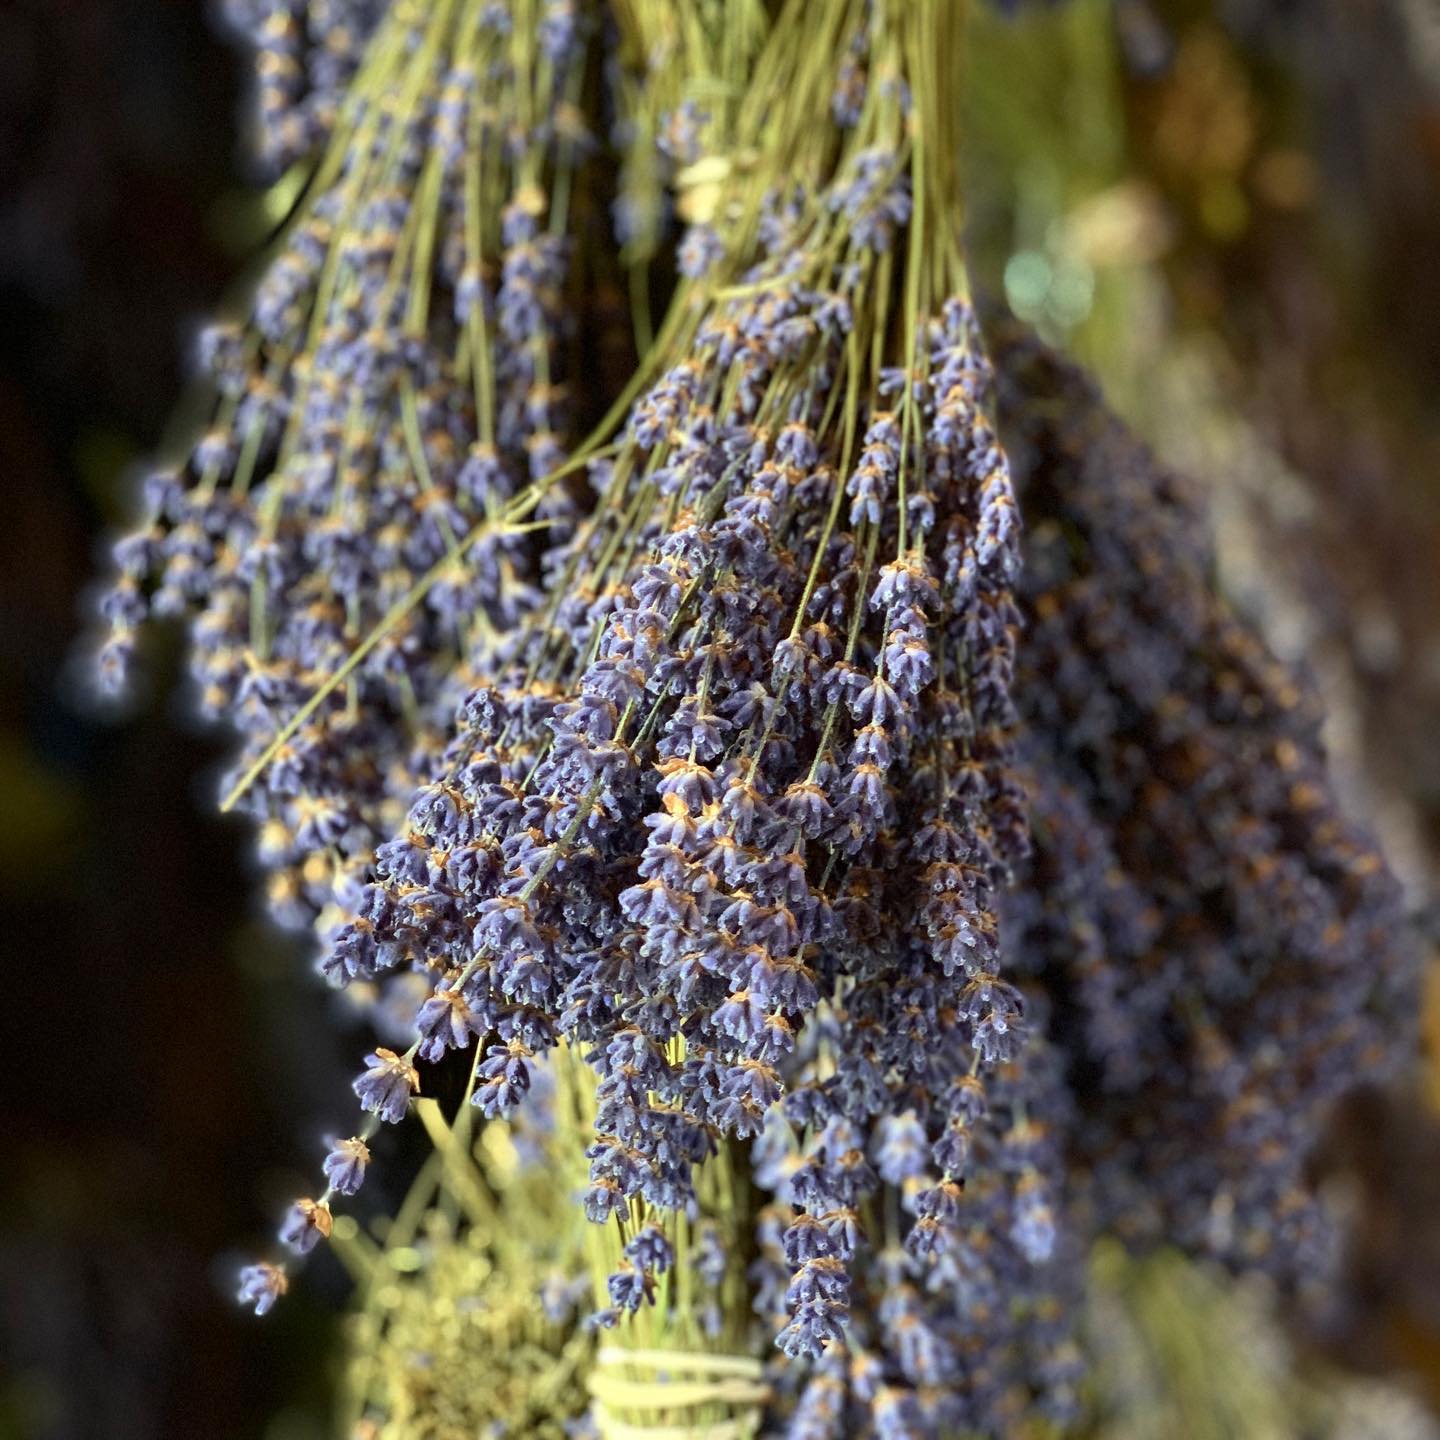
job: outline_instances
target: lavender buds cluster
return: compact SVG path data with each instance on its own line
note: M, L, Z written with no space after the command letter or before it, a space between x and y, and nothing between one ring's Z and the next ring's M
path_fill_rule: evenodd
M213 421L182 463L146 479L143 524L115 546L116 579L100 605L111 631L98 660L102 685L122 687L142 620L151 615L187 620L194 699L201 716L235 726L244 738L228 790L289 724L284 744L245 788L242 805L255 821L273 916L287 926L306 927L368 862L413 787L413 750L453 706L453 672L536 601L536 539L496 520L509 498L564 461L568 426L561 353L566 339L567 203L587 141L573 98L583 73L584 18L566 0L549 0L532 32L517 31L505 9L471 0L432 7L399 6L383 21L367 64L341 106L332 143L238 321L212 325L201 336L200 363L215 392ZM565 490L555 486L547 498L546 527L563 535ZM422 601L385 629L386 616L428 576ZM314 704L316 687L340 671L346 682Z
M1019 681L1035 853L1023 882L1008 899L1006 932L1018 967L1039 975L1053 999L1079 1097L1073 1159L1089 1178L1101 1223L1136 1244L1166 1241L1237 1267L1264 1269L1284 1285L1323 1284L1333 1270L1335 1233L1304 1172L1333 1101L1348 1088L1391 1075L1405 1054L1415 1011L1415 955L1403 922L1398 886L1367 837L1339 811L1318 736L1319 706L1305 682L1278 662L1215 593L1203 512L1182 482L1164 472L1107 412L1083 375L1027 341L1006 346L1002 412L1014 440L1030 533L1022 597L1029 622Z
M224 19L252 53L254 150L264 170L275 173L317 151L330 136L345 92L359 66L365 48L385 8L380 0L225 0Z

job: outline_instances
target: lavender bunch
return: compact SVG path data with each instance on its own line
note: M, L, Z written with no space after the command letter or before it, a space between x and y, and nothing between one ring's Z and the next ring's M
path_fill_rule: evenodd
M416 796L405 830L377 850L375 879L333 944L325 969L338 984L412 967L429 981L409 1052L377 1051L355 1087L366 1110L395 1121L420 1083L415 1063L481 1043L476 1104L499 1116L524 1099L534 1057L565 1039L595 1070L597 1107L586 1212L632 1238L694 1204L694 1172L722 1139L761 1136L785 1155L785 1352L810 1357L845 1337L851 1272L881 1180L866 1154L896 1117L915 1127L929 1156L905 1200L905 1261L925 1283L972 1222L961 1193L972 1164L991 1155L986 1126L1012 1128L1009 1102L988 1119L987 1078L1019 1055L1024 998L998 974L996 894L1027 844L1010 758L1019 530L1006 464L987 414L989 376L958 250L949 98L928 69L937 38L958 55L957 23L945 6L835 4L789 8L761 62L776 74L736 121L741 146L775 123L769 96L785 94L795 141L773 186L738 185L715 206L716 264L682 286L664 335L660 378L633 404L618 441L591 467L599 502L547 564L547 604L498 645L493 673L463 702L442 773ZM996 1190L1000 1226L1032 1264L1054 1249L1046 1175L1033 1162ZM836 120L836 72L813 64L809 26L849 55L868 36L878 82ZM599 1321L612 1325L647 1302L656 1278L646 1252L627 1249Z
M1284 1284L1323 1283L1334 1257L1334 1230L1304 1171L1336 1096L1390 1075L1405 1055L1415 1006L1416 965L1394 880L1368 838L1340 812L1325 769L1316 698L1304 681L1274 659L1214 592L1203 510L1180 480L1164 472L1106 411L1087 380L1037 346L1013 342L1005 347L1002 413L1014 446L1031 533L1022 596L1030 623L1019 678L1034 857L1006 912L1017 965L1039 975L1053 999L1078 1099L1073 1161L1090 1179L1098 1223L1136 1244L1174 1243L1237 1268L1262 1269Z
M116 579L100 605L110 631L98 657L102 685L123 687L142 624L151 616L186 619L195 702L202 717L236 726L243 742L228 789L256 823L272 913L282 925L306 927L368 863L375 844L403 812L418 761L410 752L453 707L453 673L536 601L537 540L496 518L514 495L564 462L569 424L563 381L570 201L588 141L576 102L583 78L586 17L570 0L546 0L519 26L506 8L474 0L396 7L383 21L337 116L332 142L238 322L213 325L201 336L201 365L215 392L212 423L181 464L147 478L142 526L115 546ZM542 523L559 540L569 515L564 485L548 490ZM253 782L240 783L282 731L286 739ZM339 674L345 682L316 700L321 684Z

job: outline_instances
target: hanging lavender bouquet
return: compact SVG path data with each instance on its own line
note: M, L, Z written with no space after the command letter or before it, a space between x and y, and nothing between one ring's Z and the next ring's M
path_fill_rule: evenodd
M268 149L306 168L301 200L239 323L206 332L214 422L181 466L149 481L145 524L117 546L101 672L118 683L148 614L186 616L198 704L242 737L224 803L253 817L277 918L314 931L324 978L406 1011L403 1038L375 1046L353 1088L367 1119L324 1159L324 1191L293 1206L279 1238L300 1256L337 1231L336 1203L362 1188L380 1124L405 1120L434 1066L466 1053L479 1138L544 1133L532 1156L574 1199L543 1213L482 1163L458 1185L560 1266L543 1307L555 1355L584 1335L588 1424L607 1437L926 1437L1046 1433L1079 1415L1083 1366L1073 1330L1086 1245L1101 1229L1314 1283L1334 1246L1303 1166L1335 1095L1402 1058L1412 973L1394 881L1330 794L1309 696L1213 594L1202 511L1122 433L1084 382L1023 339L988 354L965 265L959 100L968 63L964 6L949 0L439 2L356 10L338 47L332 6L254 18L262 60L304 33L328 62L294 44L260 68ZM638 362L596 374L598 296L623 272ZM263 1313L291 1281L268 1261L242 1275L241 1296ZM470 1116L452 1130L422 1101L449 1150L471 1155Z

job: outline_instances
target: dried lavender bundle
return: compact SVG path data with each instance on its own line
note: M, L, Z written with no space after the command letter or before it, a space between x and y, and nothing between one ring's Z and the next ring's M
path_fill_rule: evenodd
M986 1224L1008 1263L1043 1265L1055 1249L1050 1150L1026 1119L1026 1096L1045 1076L1017 1065L1025 1003L999 975L995 895L1027 843L1010 757L1019 531L1007 468L986 413L990 381L956 240L951 105L932 53L961 54L950 7L835 4L791 8L760 63L782 72L736 119L737 147L756 157L778 92L794 125L782 179L723 188L711 222L713 262L683 286L662 343L660 378L632 407L618 442L591 471L601 500L549 563L548 603L496 650L501 663L462 707L445 772L417 795L406 830L378 851L375 881L326 962L337 983L411 966L431 980L409 1052L377 1051L355 1087L367 1111L395 1121L420 1082L415 1063L482 1042L476 1104L501 1115L524 1099L532 1058L562 1040L581 1048L598 1076L587 1213L627 1238L599 1323L614 1324L653 1294L655 1271L634 1237L694 1205L694 1171L724 1138L766 1137L775 1186L792 1219L779 1239L789 1273L779 1343L791 1357L813 1356L845 1336L852 1265L882 1191L874 1164L899 1123L917 1146L891 1199L904 1235L897 1263L935 1295L950 1289L976 1220L961 1193L972 1168L997 1168ZM879 78L857 91L855 55ZM816 35L841 64L814 64ZM986 1084L1004 1069L992 1109Z
M943 97L923 89L922 49L945 31L940 13L830 7L855 106L836 105L758 204L716 207L712 263L681 296L670 365L629 414L619 446L594 471L603 494L550 583L550 609L515 633L507 665L464 704L447 774L420 793L405 833L380 851L376 882L327 964L337 982L411 965L432 978L410 1053L377 1052L355 1088L367 1110L397 1120L420 1080L414 1063L483 1041L476 1102L498 1116L525 1099L533 1056L561 1040L581 1048L597 1073L587 1214L618 1222L619 1252L598 1323L614 1325L652 1300L697 1197L696 1176L723 1138L764 1138L754 1175L779 1198L765 1225L774 1269L754 1276L789 1357L796 1424L814 1433L836 1375L801 1362L846 1339L854 1271L863 1319L850 1353L866 1357L828 1434L992 1417L1022 1394L1066 1414L1075 1381L1057 1253L1058 1151L1042 1121L1055 1067L1018 1063L1025 1001L996 974L995 893L1026 844L1008 759L1018 533L1006 466L985 413L989 378L953 233L953 177L925 153L946 154ZM858 52L888 79L855 98L851 72Z
M383 20L338 114L333 138L239 322L211 326L201 338L201 364L216 393L211 425L180 466L147 478L144 524L115 546L116 579L100 605L111 631L98 657L102 685L123 687L142 623L151 616L187 619L192 681L200 715L238 727L243 742L232 781L244 776L284 726L287 740L242 795L257 828L273 916L285 926L306 927L369 862L374 845L404 809L416 762L409 751L453 705L452 675L461 661L536 602L536 538L493 521L516 491L564 462L568 427L562 369L571 195L588 138L576 102L583 76L586 18L573 4L550 0L520 29L505 8L469 0L398 6ZM568 492L552 486L542 518L552 539L564 538ZM347 678L315 704L316 690L339 671ZM399 605L405 612L380 635L376 627ZM427 577L421 603L402 606Z
M1002 413L1017 452L1030 535L1022 596L1030 622L1018 680L1035 857L1006 911L1016 964L1037 973L1052 997L1078 1100L1071 1164L1089 1177L1099 1224L1138 1244L1165 1242L1294 1284L1324 1285L1333 1272L1335 1231L1304 1171L1336 1096L1390 1076L1406 1056L1416 1010L1416 953L1404 921L1398 885L1367 836L1341 813L1325 768L1316 696L1217 597L1203 509L1109 414L1084 376L1032 343L1005 347Z

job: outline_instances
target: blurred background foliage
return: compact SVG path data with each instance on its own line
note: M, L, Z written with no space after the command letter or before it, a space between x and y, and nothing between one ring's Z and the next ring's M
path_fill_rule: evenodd
M263 1325L229 1307L227 1252L266 1232L344 1091L349 1047L292 946L252 919L243 838L204 803L222 743L188 728L158 674L155 697L118 726L95 719L77 699L65 666L98 537L123 517L126 467L159 444L175 408L188 329L216 303L266 223L242 164L240 64L193 0L19 0L0 11L0 563L0 898L12 1034L0 1246L0 1436L312 1436L326 1434L344 1361L336 1323L348 1282L329 1260ZM1282 654L1311 664L1331 701L1331 742L1352 804L1370 816L1433 931L1440 830L1440 269L1440 15L1424 0L1075 0L979 14L970 87L971 247L990 293L1095 369L1117 408L1162 454L1212 487L1224 584ZM1401 1095L1364 1097L1340 1117L1322 1164L1357 1218L1349 1281L1320 1334L1290 1335L1260 1292L1238 1291L1163 1255L1140 1267L1107 1250L1094 1257L1091 1327L1103 1434L1118 1436L1436 1435L1416 1400L1366 1377L1403 1375L1409 1394L1440 1408L1440 982L1430 988L1428 1079ZM404 1164L368 1198L378 1214L399 1198Z

